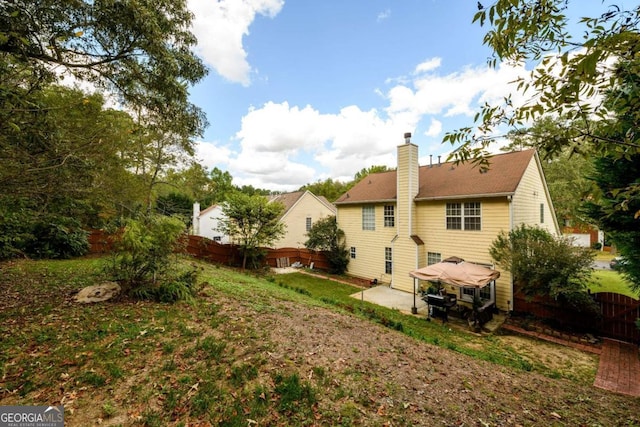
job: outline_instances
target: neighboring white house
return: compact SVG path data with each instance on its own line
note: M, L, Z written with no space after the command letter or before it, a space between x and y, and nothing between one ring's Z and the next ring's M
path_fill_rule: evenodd
M199 202L195 202L193 206L193 229L191 234L208 238L223 244L226 244L230 242L229 237L218 231L219 221L223 217L222 208L220 205L213 205L201 211Z
M278 202L284 205L285 209L279 221L285 225L285 235L272 245L275 248L291 247L296 248L303 247L307 238L306 234L315 222L325 217L335 215L335 206L322 196L317 196L306 190L270 196L268 202ZM221 205L213 205L201 211L199 203L195 202L193 206L193 228L191 234L209 238L223 244L231 243L230 238L217 230L220 221L224 216Z

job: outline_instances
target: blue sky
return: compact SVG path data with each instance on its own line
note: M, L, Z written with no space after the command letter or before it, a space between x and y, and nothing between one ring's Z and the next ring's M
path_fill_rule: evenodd
M418 145L422 164L428 163L429 155L446 157L452 147L440 143L445 133L473 123L473 116L484 101L496 101L512 91L508 83L526 72L524 67L501 66L492 70L485 65L491 51L481 43L485 30L471 21L478 8L476 0L324 0L320 1L300 0L189 0L189 6L195 15L193 30L199 41L196 51L210 69L209 76L191 90L191 101L204 110L210 123L202 140L198 141L197 157L204 166L230 171L236 185L247 185L279 191L293 191L305 184L327 179L349 181L358 170L375 165L395 166L395 147L403 142L403 132L413 132L412 141ZM600 0L589 0L584 2L601 6Z

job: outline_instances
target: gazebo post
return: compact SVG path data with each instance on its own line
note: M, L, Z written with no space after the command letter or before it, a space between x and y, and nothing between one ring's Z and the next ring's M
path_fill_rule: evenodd
M413 306L411 309L411 313L413 314L417 314L416 299L416 278L413 278Z

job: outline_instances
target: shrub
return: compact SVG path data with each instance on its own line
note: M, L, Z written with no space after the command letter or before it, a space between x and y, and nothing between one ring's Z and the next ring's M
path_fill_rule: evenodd
M8 259L23 256L39 259L66 259L84 255L89 251L88 233L80 227L79 222L72 218L56 215L51 215L34 219L26 211L12 212L0 212L0 259Z
M138 219L131 219L126 222L122 234L116 244L114 254L106 268L107 273L116 281L121 284L123 291L141 299L150 299L162 302L171 302L189 299L197 293L196 287L197 273L195 269L185 270L180 268L176 253L179 249L181 244L180 238L186 228L180 219L158 215L151 215Z

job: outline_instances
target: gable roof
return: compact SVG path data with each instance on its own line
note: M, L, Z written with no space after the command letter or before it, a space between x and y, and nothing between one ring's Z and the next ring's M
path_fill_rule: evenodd
M201 211L200 212L198 216L199 217L201 217L206 214L220 207L220 205L216 204L214 204Z
M286 207L282 215L284 217L298 202L306 193L317 200L328 209L334 213L335 213L335 206L328 201L324 196L317 196L308 190L295 191L297 192L286 193L275 195L269 197L269 202L278 202L282 203Z
M268 197L269 202L279 202L284 205L285 208L284 213L288 212L295 204L304 194L304 191L295 191L297 192L286 193L274 195Z
M481 173L478 168L470 163L456 165L452 162L423 166L419 167L419 189L415 200L431 200L476 197L505 196L514 194L536 150L525 150L523 151L494 155L489 158L490 166L487 172ZM397 186L396 182L397 170L369 175L335 201L336 205L342 204L396 201L397 193Z

